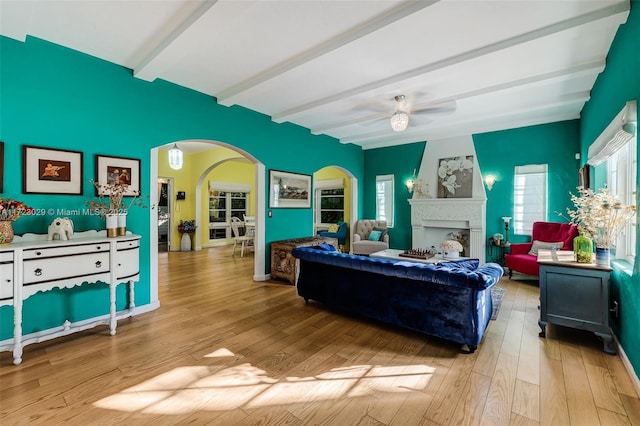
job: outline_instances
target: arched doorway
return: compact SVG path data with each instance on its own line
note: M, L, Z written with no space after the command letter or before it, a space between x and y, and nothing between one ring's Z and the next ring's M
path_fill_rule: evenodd
M322 207L321 195L317 192L336 187L335 188L343 188L344 204L344 217L341 219L348 223L348 236L347 245L350 249L353 238L353 228L358 216L358 187L357 178L348 170L340 166L335 165L331 165L322 168L314 172L314 184L315 192L314 196L315 200L314 205L314 232L317 232L319 211Z
M268 279L265 262L265 199L265 166L251 154L232 145L218 141L197 139L199 140L170 141L169 145L176 143L180 146L182 144L198 143L224 147L236 153L250 162L255 166L255 211L256 221L254 267L253 279L258 282ZM158 247L156 243L158 230L157 224L158 220L156 212L154 208L150 212L150 247L151 303L158 303ZM161 147L156 147L151 150L150 173L149 177L151 184L150 196L152 201L158 200L158 187L156 183L158 176L158 154ZM201 189L205 174L198 173L198 180ZM200 197L196 197L196 215L200 210ZM198 235L196 235L195 247L200 247ZM197 225L203 225L202 221L196 217ZM216 166L211 164L206 168L210 169Z

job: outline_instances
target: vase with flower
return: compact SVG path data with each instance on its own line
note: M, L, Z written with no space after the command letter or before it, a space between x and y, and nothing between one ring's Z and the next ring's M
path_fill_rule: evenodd
M460 252L463 251L463 246L458 241L454 240L444 240L440 245L442 252L442 257L445 259L455 259L459 258Z
M140 199L140 192L130 190L129 185L119 182L106 184L102 184L96 181L90 180L90 181L96 189L97 197L93 200L87 202L90 211L106 221L106 225L107 237L113 237L126 235L126 221L128 213L131 207L136 206L143 208L147 207L145 203Z
M578 195L571 194L571 199L576 209L567 209L570 222L577 225L581 233L592 241L596 248L596 264L599 266L610 267L610 250L614 246L619 235L624 229L626 225L636 214L636 205L624 205L619 198L610 192L606 185L596 191L578 186Z
M19 201L13 200L10 198L6 198L0 197L0 245L10 244L13 240L14 237L13 222L24 215L33 214L34 209Z

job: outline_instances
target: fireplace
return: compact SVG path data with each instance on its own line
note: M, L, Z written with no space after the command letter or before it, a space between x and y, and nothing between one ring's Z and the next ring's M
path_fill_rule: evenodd
M479 259L481 264L485 262L485 234L486 199L473 198L448 198L444 199L422 198L409 200L411 207L412 239L412 249L424 249L433 246L438 248L442 240L447 239L447 235L451 232L464 231L469 233L469 251L466 256Z

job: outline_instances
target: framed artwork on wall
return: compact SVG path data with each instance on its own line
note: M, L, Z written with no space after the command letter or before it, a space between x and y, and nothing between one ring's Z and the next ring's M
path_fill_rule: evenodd
M83 152L66 150L23 145L23 193L48 194L81 195L83 186Z
M4 191L3 187L4 175L4 142L0 142L0 194Z
M311 175L293 173L276 170L269 170L269 208L311 208L311 193L312 179Z
M109 186L118 185L128 185L122 196L128 197L141 195L141 176L140 159L102 155L95 155L95 169L96 171L95 182L100 184L96 188L96 196L102 195L106 196L110 195Z
M438 175L437 198L472 198L474 157L475 156L469 155L467 156L453 157L440 159L438 165Z

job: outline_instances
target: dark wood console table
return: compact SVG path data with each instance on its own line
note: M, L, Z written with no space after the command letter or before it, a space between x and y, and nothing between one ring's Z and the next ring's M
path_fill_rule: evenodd
M337 238L325 237L305 237L271 242L271 278L279 278L287 280L293 285L296 285L298 274L298 260L291 255L291 251L296 247L313 246L323 243L328 243L338 248L338 242Z
M611 354L616 354L611 330L609 326L609 281L611 268L575 262L573 251L561 251L539 250L538 261L540 268L540 316L539 325L541 329L540 337L546 337L546 325L549 323L593 332L604 341L604 352Z

